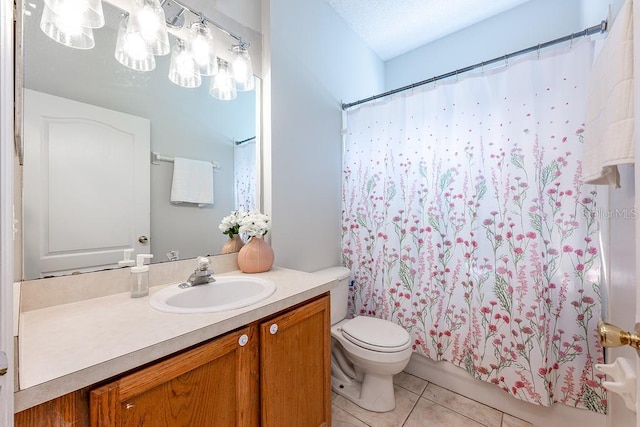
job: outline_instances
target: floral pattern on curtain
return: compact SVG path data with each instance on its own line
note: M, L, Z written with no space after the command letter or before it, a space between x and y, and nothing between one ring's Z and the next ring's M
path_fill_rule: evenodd
M348 112L343 175L343 263L352 270L354 282L350 302L353 314L384 318L400 324L410 332L414 350L438 361L447 361L525 401L547 406L557 402L606 413L606 394L600 383L604 375L594 373L594 364L604 361L595 331L600 311L598 233L594 187L581 183L581 156L585 89L592 56L592 43L584 43L511 62L503 67L398 96L380 103L365 105Z
M234 145L234 210L250 211L256 208L256 141L254 139L239 145Z

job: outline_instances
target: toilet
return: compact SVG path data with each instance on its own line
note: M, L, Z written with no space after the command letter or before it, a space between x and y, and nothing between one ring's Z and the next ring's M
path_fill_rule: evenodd
M348 294L350 278L350 270L343 267L334 267L314 272L330 279L338 279L339 285L331 291L331 328L332 344L331 371L333 391L365 409L376 412L386 412L395 409L395 400L393 384L393 376L401 372L407 365L412 353L410 336L404 328L390 321L366 316L357 316L351 319L347 319Z

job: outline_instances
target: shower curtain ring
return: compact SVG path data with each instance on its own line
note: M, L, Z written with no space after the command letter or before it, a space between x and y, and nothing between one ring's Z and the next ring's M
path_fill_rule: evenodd
M537 57L539 60L540 56L540 43L538 43L537 50Z
M572 48L573 44L574 37L574 33L571 34L570 44L570 48Z
M508 66L508 56L506 53L504 56L505 66Z

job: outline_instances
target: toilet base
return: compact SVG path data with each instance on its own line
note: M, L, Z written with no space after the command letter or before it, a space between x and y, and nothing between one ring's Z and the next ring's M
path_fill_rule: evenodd
M362 382L354 379L338 379L332 375L332 389L338 394L361 407L372 412L387 412L395 409L395 400L393 384L393 376L387 375L365 374Z

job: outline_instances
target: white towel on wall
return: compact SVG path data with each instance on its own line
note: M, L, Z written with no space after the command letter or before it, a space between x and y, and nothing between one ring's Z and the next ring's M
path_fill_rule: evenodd
M583 178L585 182L593 184L610 184L618 188L620 179L617 164L634 163L635 155L634 131L633 29L632 10L632 0L627 0L614 23L594 64L588 87L584 139L585 149L583 167Z
M180 158L176 157L174 161L173 174L170 201L173 203L193 203L197 204L201 207L213 204L214 200L213 183L213 168L210 162Z

